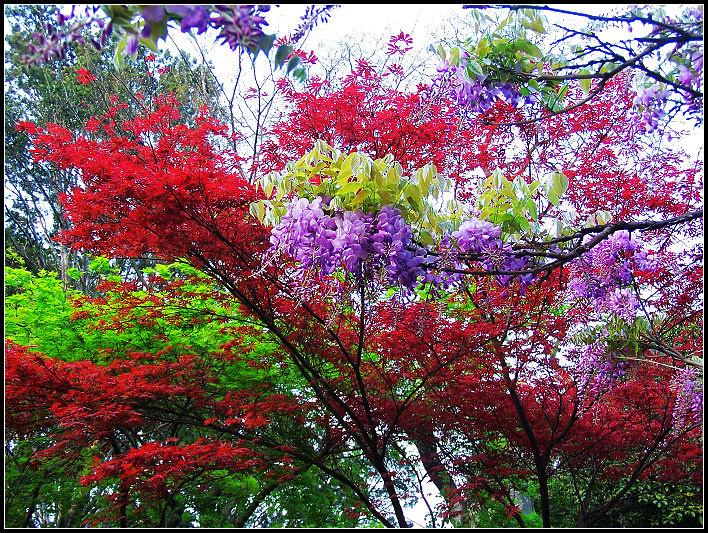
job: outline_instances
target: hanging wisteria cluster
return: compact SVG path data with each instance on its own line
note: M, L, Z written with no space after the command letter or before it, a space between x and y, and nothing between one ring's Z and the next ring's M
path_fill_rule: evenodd
M650 86L639 90L633 102L634 106L633 110L636 122L640 129L648 133L655 131L659 126L660 121L666 114L664 110L668 96L669 98L669 90L661 90L658 84L654 84Z
M125 33L125 45L123 49L125 54L135 56L141 39L154 39L171 20L178 23L183 33L193 30L202 35L209 27L219 31L219 39L233 50L257 48L265 35L262 28L268 24L262 15L270 9L269 5L146 5L142 6L108 6L106 14L97 6L87 7L80 14L73 5L70 14L57 12L56 27L49 23L45 25L46 34L35 33L35 43L29 45L30 54L25 57L27 63L41 63L57 58L65 58L71 43L83 44L88 39L98 51L104 47L115 26L120 27ZM97 37L89 35L95 24L101 31Z
M702 378L696 368L692 367L688 367L677 373L672 381L672 388L676 393L676 397L673 410L674 424L675 431L681 431L693 420L700 424L702 419L703 407L703 389Z
M624 377L629 366L629 362L616 357L609 349L606 337L602 337L592 343L575 349L572 354L577 360L575 371L578 377L578 389L580 393L587 397L597 396L605 390L610 388L618 381Z
M703 84L703 47L700 41L695 40L681 46L677 46L671 58L672 62L676 65L671 75L674 80L674 86L663 83L652 83L648 86L640 88L634 101L634 106L633 110L641 127L648 132L655 131L658 127L660 119L666 115L671 92L677 90L682 98L689 114L702 115L703 109L703 98L700 96ZM701 6L694 6L686 10L684 25L700 25L703 20L703 12ZM679 24L667 16L664 22L670 24Z
M33 36L34 42L28 45L29 54L23 56L23 61L30 64L35 63L43 63L57 59L66 59L71 43L84 44L88 41L98 50L104 47L113 30L113 25L111 21L106 22L101 15L97 6L87 6L78 14L75 4L67 15L58 10L55 25L50 22L44 24L45 33L35 32ZM88 35L90 30L95 30L96 26L100 30L97 36Z
M481 265L486 271L509 272L517 272L528 268L531 263L529 257L516 253L509 244L504 243L501 238L502 229L487 221L472 218L462 223L458 231L451 233L456 241L461 252L481 261ZM520 282L522 289L533 282L535 276L530 273L520 275ZM514 276L510 274L501 274L496 277L497 282L503 286L508 285Z
M148 23L162 22L166 17L178 16L180 20L181 30L185 33L195 28L199 34L204 33L209 26L220 31L219 39L234 51L240 47L249 48L255 47L258 41L263 34L262 26L268 25L262 14L270 10L270 5L217 5L213 6L201 5L169 5L167 6L147 6L142 13L146 21L143 31L143 37L150 35L150 27Z
M452 99L462 108L474 112L481 113L491 108L495 101L499 98L503 99L515 107L532 102L533 96L522 96L516 85L506 82L496 82L483 75L478 75L473 81L467 78L464 67L451 65L444 60L437 70L438 74L431 82L428 92L432 93L441 92Z
M432 262L425 249L413 242L413 232L398 209L384 205L376 215L359 211L337 211L328 215L324 210L327 206L323 197L319 196L310 202L307 198L293 199L279 224L273 228L271 236L271 255L284 252L297 261L301 270L318 269L323 275L329 275L339 268L362 279L381 279L386 284L412 290L427 276L423 266Z
M599 312L611 312L628 321L635 319L639 303L637 297L628 287L632 280L632 266L645 270L652 270L652 264L638 239L633 239L627 231L623 230L615 233L584 254L570 265L571 280L569 286L572 293L577 297L592 300L595 310Z

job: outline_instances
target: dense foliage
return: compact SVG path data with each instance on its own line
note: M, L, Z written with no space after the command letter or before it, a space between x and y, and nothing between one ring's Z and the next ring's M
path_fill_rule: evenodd
M543 19L532 9L495 23L481 41L460 43L435 77L406 90L404 63L413 39L403 32L390 38L382 64L360 58L346 76L326 80L295 66L315 60L294 46L329 10L309 9L295 33L280 42L263 33L268 6L110 6L80 19L59 14L62 30L52 27L21 65L21 51L48 12L18 7L10 43L11 82L23 90L10 98L6 179L16 192L6 208L6 521L9 526L228 527L407 527L411 525L498 527L696 527L702 523L702 162L689 158L678 142L662 143L664 129L637 121L637 102L645 98L625 65L577 75L571 61L550 66L562 73L532 74L545 53L524 32L543 33ZM274 76L280 114L268 120L258 112L253 138L235 130L234 106L209 69L137 48L154 45L176 21L182 31L215 29L234 52L268 63ZM692 117L697 113L697 22L701 9L651 34L657 43L677 39L686 47L661 83L683 83ZM586 57L613 49L592 41ZM99 53L75 46L97 38ZM121 71L107 61L107 53L120 58ZM510 57L521 61L510 75ZM198 78L204 91L189 91Z

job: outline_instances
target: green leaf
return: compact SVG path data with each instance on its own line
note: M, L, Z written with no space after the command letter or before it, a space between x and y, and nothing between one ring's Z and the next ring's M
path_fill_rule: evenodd
M293 78L303 83L307 80L307 70L303 67L305 66L298 66L293 72Z
M415 201L416 204L422 206L422 193L420 187L412 184L409 184L405 189L405 193L407 197L412 197Z
M363 204L369 195L370 191L365 188L361 188L352 200L350 204L354 207L357 207Z
M483 58L487 56L491 51L491 47L488 38L485 37L480 40L477 46L477 53L478 57Z
M362 188L363 184L354 180L353 182L349 182L344 185L340 187L337 193L341 195L345 195L354 192L358 192Z
M94 257L89 263L89 271L93 273L105 274L112 273L113 269L110 264L110 260L105 257Z
M114 58L113 58L116 69L120 70L124 65L124 61L123 52L127 43L127 34L124 34L118 43L114 54Z
M522 230L526 231L530 231L530 225L527 219L523 213L519 213L515 218L516 223L517 223Z
M155 42L152 38L147 38L140 37L139 42L144 45L149 49L152 51L157 52L158 50L157 44Z
M264 193L267 196L265 197L269 197L271 196L274 189L274 185L273 184L269 182L263 187Z
M534 19L522 21L522 26L523 26L539 34L545 33L545 29L542 22L541 18L536 18Z
M612 71L617 68L617 64L616 63L608 62L609 63L604 63L600 69L600 73L608 73Z
M284 64L285 60L293 51L293 47L289 45L280 45L277 50L274 59L274 63L277 68L281 68Z
M553 205L558 206L559 204L560 198L566 191L568 187L568 178L561 172L554 172L549 183L547 190L547 196L549 200Z
M397 185L401 179L402 173L402 168L400 164L396 162L388 171L386 177L386 185Z
M468 60L466 67L466 73L469 78L473 80L479 76L483 76L483 70L481 66L476 61Z
M611 212L605 210L601 210L596 212L596 219L599 224L605 224L610 223L613 217Z
M262 201L258 201L250 204L249 209L249 213L253 216L258 218L260 222L263 222L265 215L265 207Z
M422 230L419 234L419 239L422 244L426 246L433 246L434 242L434 241L433 237L431 233L425 230Z
M512 17L510 13L497 27L495 30L495 33L499 32L502 29L512 20Z
M167 26L168 19L166 18L162 20L151 25L150 37L155 43L161 39L165 39L168 31Z
M339 174L337 180L340 185L344 185L353 174L353 162L357 159L358 155L355 151L347 156L344 160L341 165Z
M533 199L529 198L526 203L527 208L531 217L534 221L538 221L538 210L535 202Z
M116 27L125 27L130 26L134 14L131 8L135 6L119 5L105 5L101 7L108 15L111 19L111 23Z
M516 47L526 53L527 55L538 58L542 58L543 54L539 48L535 45L526 39L520 39L516 41Z
M254 50L253 49L254 56L254 60L260 51L261 51L267 56L276 38L276 35L271 35L263 33L259 37L258 41Z
M438 44L435 50L437 53L441 58L444 62L446 59L446 54L445 49L441 46L443 45Z
M592 80L589 78L585 79L581 79L579 80L579 84L584 93L587 94L590 92ZM589 70L587 69L583 69L578 73L581 75L586 75L590 74Z
M449 63L453 66L457 66L459 65L460 55L460 49L456 47L453 47L450 51L450 58Z
M71 279L76 280L81 278L83 274L81 270L77 268L73 267L72 267L67 270L67 276Z
M287 64L286 70L286 74L290 74L298 65L299 67L300 61L301 61L299 57L295 55L293 55L290 59Z

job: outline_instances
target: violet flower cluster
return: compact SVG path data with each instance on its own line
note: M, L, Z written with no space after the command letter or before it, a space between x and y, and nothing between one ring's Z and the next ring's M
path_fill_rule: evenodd
M688 367L682 370L675 375L672 381L671 386L676 393L676 397L673 409L673 431L678 433L692 423L700 425L702 421L703 405L703 386L701 378L696 368Z
M582 348L575 350L575 354L579 359L575 368L578 378L578 390L585 396L595 396L611 388L624 377L629 366L629 362L614 357L610 351L603 337Z
M660 90L659 84L654 84L650 86L639 90L633 102L634 119L639 129L647 133L650 133L657 130L661 120L666 114L664 110L669 94L668 90Z
M514 272L526 270L532 265L529 258L515 252L509 244L503 243L500 237L502 232L501 228L487 221L471 218L462 223L458 231L452 233L452 236L456 241L461 252L467 254L480 261L483 268L488 271ZM520 283L522 291L535 280L535 276L531 273L520 275ZM495 279L502 286L507 286L515 276L510 274L499 274Z
M139 31L132 27L126 29L127 36L124 53L133 56L137 53L140 38L150 38L154 27L166 20L178 20L183 33L195 29L199 35L203 33L210 27L220 31L218 39L233 50L240 48L256 49L264 34L262 27L268 25L262 14L270 9L270 5L146 5L141 7L139 14L142 21L142 27ZM84 17L75 16L75 5L69 15L57 14L57 28L48 22L45 26L46 34L35 33L34 38L36 42L29 45L30 54L24 58L27 63L42 63L55 58L65 59L71 43L85 44L84 31L96 24L101 30L98 37L86 37L99 51L104 47L113 30L113 24L99 15L99 7L85 8Z
M695 90L700 92L703 84L703 51L702 47L690 47L681 54L682 59L677 68L676 81L685 88L677 89L683 99L689 114L703 114L703 99L692 94L687 89ZM665 109L669 103L670 92L668 87L656 83L639 89L633 103L634 120L640 130L649 133L657 130L661 121L666 115Z
M187 32L195 29L198 34L202 34L210 27L221 31L218 38L224 44L228 44L232 50L256 47L263 34L262 26L268 25L262 14L270 9L270 5L218 5L214 6L204 5L152 5L143 7L142 14L145 21L143 28L143 37L149 37L152 24L162 22L166 17L173 18L179 18L182 32Z
M437 249L437 257L435 263L435 269L428 270L425 275L425 281L430 283L433 289L432 294L439 294L439 289L447 290L455 286L462 280L462 274L454 272L449 272L448 269L460 269L462 266L457 258L458 248L450 235L444 234Z
M497 98L502 98L515 107L530 103L532 96L523 97L515 84L508 82L496 82L483 75L478 75L476 79L470 80L466 77L464 67L454 67L446 61L438 69L438 75L431 84L431 91L438 90L443 90L462 108L481 113L491 108Z
M430 262L425 250L414 243L412 231L399 210L385 205L376 215L359 211L336 211L332 215L325 213L323 198L318 197L311 201L303 198L292 201L280 222L272 231L270 255L285 252L299 263L298 268L303 271L317 268L323 275L329 275L339 268L361 279L380 279L390 286L395 285L410 291L427 278L423 266Z
M262 26L268 25L261 13L268 11L271 7L267 5L258 6L248 5L231 5L229 6L216 6L218 14L212 21L213 26L221 30L219 38L223 44L227 44L234 51L240 48L255 48L263 34Z
M633 292L626 287L632 282L632 266L651 271L653 267L639 240L632 238L629 232L623 230L615 233L597 245L570 264L571 279L569 285L571 291L576 297L590 299L597 312L612 312L627 321L634 321L639 303Z
M678 81L687 87L701 92L703 84L703 46L693 48L686 54L689 65L679 65ZM703 114L703 98L694 96L689 91L680 91L686 103L689 113L698 114Z
M86 38L98 50L102 49L114 30L111 22L107 22L98 16L98 7L85 7L82 18L76 12L76 5L73 5L70 14L64 14L57 10L56 21L56 26L49 22L44 25L45 34L37 32L33 34L33 42L28 45L29 54L22 57L24 62L30 64L38 64L45 63L54 59L66 59L71 43L86 44ZM86 30L91 28L95 25L100 29L98 36L90 36L84 37Z

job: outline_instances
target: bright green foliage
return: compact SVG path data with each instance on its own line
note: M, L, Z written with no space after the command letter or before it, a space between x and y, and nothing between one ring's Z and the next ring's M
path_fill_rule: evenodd
M488 220L493 223L501 226L504 233L530 232L531 228L529 221L538 223L538 203L540 199L539 181L535 181L528 185L520 176L511 182L497 170L484 182L484 189L478 198L478 207L480 211L480 218Z
M531 233L538 234L541 230L539 223L539 212L542 212L549 202L555 206L559 206L560 198L566 191L568 186L567 176L560 172L553 172L543 184L537 179L528 184L520 175L512 181L504 176L500 171L496 169L485 181L481 192L477 200L477 206L480 212L479 217L502 227L502 231L506 234L517 237L522 233Z
M101 359L108 354L123 354L133 351L156 351L169 348L180 353L186 352L204 354L213 352L233 338L227 326L240 326L239 316L212 297L213 287L205 277L194 277L197 271L184 264L171 265L159 265L154 269L146 269L145 274L159 271L165 281L189 277L181 288L184 294L191 294L191 299L182 301L157 292L151 301L146 299L147 292L138 290L126 294L119 284L103 292L98 300L88 300L77 291L64 288L56 273L42 272L36 277L28 271L6 267L5 272L7 292L5 317L6 337L49 356L68 361ZM91 269L104 275L106 280L116 284L122 280L104 257L91 260ZM153 320L145 321L149 311L154 310L161 297L166 303ZM128 296L142 303L130 309L128 315L123 315ZM255 353L272 350L270 346L254 348ZM113 327L120 322L121 327Z
M86 346L86 331L82 324L71 320L72 311L71 298L81 294L70 289L65 292L56 273L43 271L36 276L25 270L5 267L5 285L6 289L5 308L5 336L20 344L31 347L50 356L65 360L76 360L90 357L92 350Z
M625 527L642 527L648 524L652 527L696 527L700 522L703 514L702 495L696 486L679 484L672 487L665 484L656 484L648 483L641 489L645 491L636 497L636 510L630 510L618 517L618 522Z
M618 524L622 527L633 528L641 528L652 527L657 528L698 527L702 525L703 506L701 492L696 485L679 483L673 485L646 480L639 485L626 499L626 504L622 506L609 515L606 520L598 523L599 527Z

